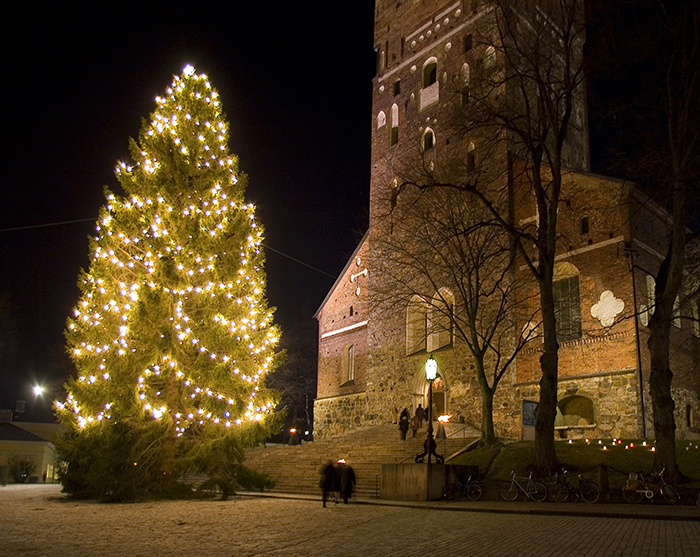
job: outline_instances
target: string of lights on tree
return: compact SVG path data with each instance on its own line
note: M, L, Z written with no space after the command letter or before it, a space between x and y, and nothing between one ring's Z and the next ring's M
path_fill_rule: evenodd
M68 399L57 403L60 412L71 414L81 429L103 420L118 419L138 412L155 420L171 420L178 436L194 424L218 424L227 427L262 421L274 408L276 397L263 386L264 379L274 366L279 333L265 299L261 227L256 223L254 206L244 202L245 180L238 172L236 157L228 152L228 131L218 95L206 76L187 66L162 96L156 97L157 108L142 128L138 142L131 140L132 165L120 161L115 171L125 196L106 191L107 205L101 209L95 237L90 239L91 265L80 277L81 297L67 325L66 340L79 377L68 382Z

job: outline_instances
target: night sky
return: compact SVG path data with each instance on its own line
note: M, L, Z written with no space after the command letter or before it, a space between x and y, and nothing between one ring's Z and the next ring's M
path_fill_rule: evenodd
M0 220L0 408L13 408L17 398L29 403L23 419L45 417L50 397L35 402L30 389L35 382L59 387L66 377L58 356L63 348L63 326L78 298L77 278L80 267L88 268L88 235L94 231L98 208L104 204L103 185L119 192L113 170L118 160L129 160L128 139L137 136L142 122L155 109L155 100L188 62L206 74L219 92L230 126L230 151L239 156L239 168L249 176L247 199L257 205L257 216L266 229L268 298L284 331L317 309L366 228L370 167L371 87L375 56L372 48L373 0L337 3L241 2L171 3L159 9L145 5L105 7L99 2L83 8L60 2L39 9L29 2L5 14L3 28L5 40L3 185ZM318 269L314 270L280 255L278 251Z

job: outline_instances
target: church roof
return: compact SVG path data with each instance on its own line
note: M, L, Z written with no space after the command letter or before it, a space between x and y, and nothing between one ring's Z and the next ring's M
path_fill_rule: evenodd
M369 233L369 228L365 233L355 249L349 258L346 264L342 270L339 274L336 280L330 289L314 315L314 318L318 318L318 315L327 302L347 271L349 267L354 260L357 254L363 245L367 240Z
M46 443L47 441L38 436L12 424L7 422L0 423L0 441L25 441Z

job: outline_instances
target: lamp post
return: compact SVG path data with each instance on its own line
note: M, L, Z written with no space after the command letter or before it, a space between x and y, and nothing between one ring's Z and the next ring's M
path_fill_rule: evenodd
M433 382L437 376L437 362L431 354L425 365L426 378L429 383L428 418L427 438L424 444L424 451L416 456L415 463L422 463L427 454L428 464L431 465L431 455L435 456L435 461L440 464L444 463L444 457L435 452L436 444L433 433L432 415L433 397Z

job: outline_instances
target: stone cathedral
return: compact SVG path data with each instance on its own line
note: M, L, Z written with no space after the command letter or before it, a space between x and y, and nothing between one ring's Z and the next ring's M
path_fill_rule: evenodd
M509 218L525 230L536 223L537 208L523 181L512 169L517 166L518 139L505 134L501 141L489 141L484 127L471 132L459 117L461 107L470 102L470 90L477 75L508 75L508 62L495 42L497 23L489 0L376 0L374 42L377 59L368 129L372 148L369 228L316 314L319 326L318 386L314 409L314 432L320 438L358 428L392 422L395 409L427 407L428 386L423 367L430 354L439 362L439 377L433 384L433 413L480 428L482 405L472 354L448 318L431 316L430 304L423 303L432 296L456 315L464 310L462 298L449 282L432 284L421 296L391 298L382 245L402 224L391 220L397 185L412 180L409 170L419 168L457 184L484 170L510 195ZM628 183L590 173L585 93L575 101L560 158L565 169L557 230L561 230L554 273L555 298L562 297L558 307L559 376L556 433L559 438L597 438L653 436L653 430L648 383L647 321L653 306L654 277L664 254L669 223L668 214ZM539 395L541 341L535 334L510 362L494 395L493 412L496 435L519 440L534 438L533 414ZM677 437L700 438L700 373L696 367L700 345L697 304L688 304L677 311L672 340ZM534 316L538 307L535 283L522 263L515 262L513 274L523 314ZM530 322L514 317L511 334L518 337ZM497 93L512 98L507 79ZM581 37L573 57L581 56L585 37ZM535 15L547 24L546 6ZM535 25L524 19L518 26Z

